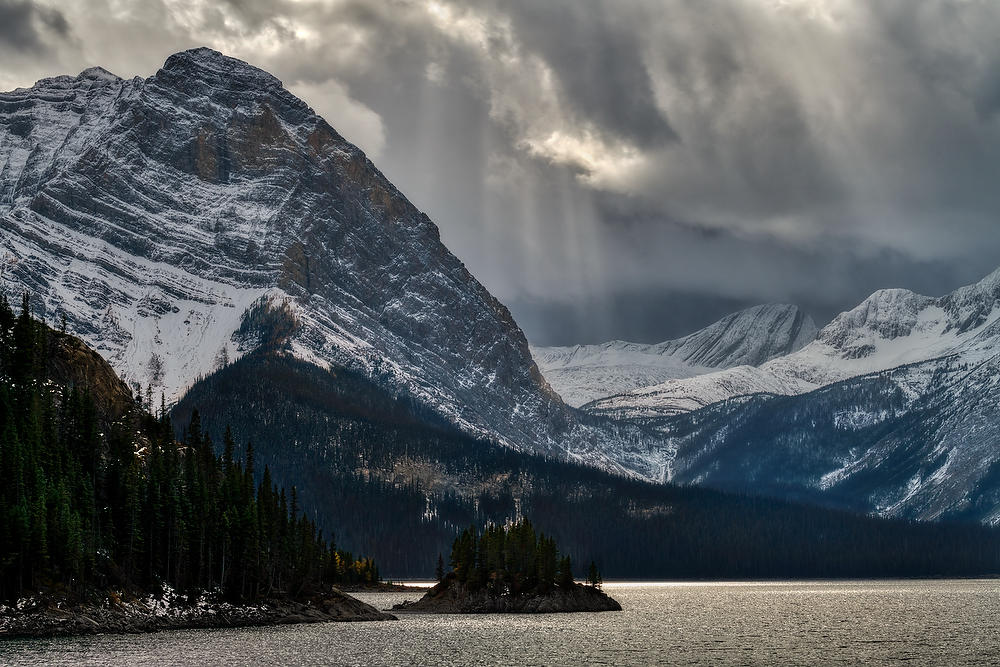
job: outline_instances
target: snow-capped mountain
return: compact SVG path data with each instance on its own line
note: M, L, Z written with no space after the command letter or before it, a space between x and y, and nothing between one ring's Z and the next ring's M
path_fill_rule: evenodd
M1000 274L999 270L979 282L937 299L898 289L878 291L853 310L841 314L804 348L756 367L744 366L650 387L594 402L585 407L595 413L622 417L660 431L667 438L665 480L819 502L867 512L924 519L965 518L1000 523L1000 352Z
M960 513L995 521L1000 515L1000 465L993 449L999 435L1000 272L940 299L885 289L836 319L812 340L812 322L793 309L772 306L736 314L692 336L654 346L623 344L535 352L571 400L671 374L665 382L593 401L584 414L565 405L536 367L524 336L508 312L441 243L437 229L362 154L268 73L204 48L172 55L151 78L124 80L97 68L0 95L0 283L10 295L29 288L52 322L62 320L130 380L177 398L202 375L267 343L265 321L280 329L283 349L323 373L345 369L468 433L516 448L576 460L652 481L675 480L835 501L849 507L927 518Z
M673 481L812 501L868 512L921 519L958 518L1000 523L1000 411L1000 355L971 364L958 356L908 365L832 384L818 390L797 396L755 395L720 402L696 412L648 421L668 436L675 454L668 475Z
M565 347L532 347L531 352L542 373L550 384L569 405L580 406L596 399L662 383L668 380L689 378L736 366L757 366L771 359L799 350L815 338L817 329L811 318L792 305L770 304L754 307L732 314L692 334L678 339L650 345L619 341L612 341L597 345L581 345Z
M584 407L595 414L628 418L672 415L738 396L764 392L788 395L805 393L842 380L875 372L956 355L962 362L977 363L1000 351L1000 307L1000 270L979 282L938 298L923 296L901 289L879 290L853 310L841 314L819 332L815 341L793 353L773 359L757 367L739 367L687 379L673 380L597 400Z
M599 428L581 424L545 382L531 359L526 339L508 312L441 243L437 227L396 189L367 158L268 73L205 48L173 54L153 77L123 80L99 68L39 81L34 87L0 94L0 249L4 256L3 287L12 293L29 288L51 318L66 314L68 329L90 343L125 377L175 398L224 359L234 360L258 345L247 323L270 306L287 314L289 347L294 356L324 368L339 367L362 373L434 411L465 432L521 449L564 455L628 473L650 476L650 458L628 454L641 437L618 438Z

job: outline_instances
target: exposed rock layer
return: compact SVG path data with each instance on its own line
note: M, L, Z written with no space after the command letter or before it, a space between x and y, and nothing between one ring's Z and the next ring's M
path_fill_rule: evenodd
M133 403L132 391L117 375L112 367L99 355L78 338L68 335L49 331L48 350L45 361L47 378L58 385L89 393L104 418L112 421L120 418Z

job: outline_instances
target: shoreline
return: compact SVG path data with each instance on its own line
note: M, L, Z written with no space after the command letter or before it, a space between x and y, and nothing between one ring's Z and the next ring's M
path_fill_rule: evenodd
M332 622L361 622L398 620L393 614L382 611L335 588L328 593L305 601L276 599L244 604L207 600L204 595L192 604L177 602L178 596L167 595L160 599L149 598L124 601L112 594L99 601L72 603L54 598L21 600L15 607L0 606L0 640L61 637L102 634L144 634L167 630L254 627Z
M762 585L783 584L866 582L942 581L952 580L973 581L983 580L987 581L1000 579L1000 574L983 574L981 575L939 575L866 577L862 576L850 577L783 577L767 578L763 577L751 578L697 578L687 579L683 578L665 579L618 579L606 580L601 584L606 587L640 586L731 585L758 584Z
M345 593L387 592L425 592L431 588L433 584L416 585L412 585L405 582L390 582L380 582L374 585L356 585L338 586L337 589Z

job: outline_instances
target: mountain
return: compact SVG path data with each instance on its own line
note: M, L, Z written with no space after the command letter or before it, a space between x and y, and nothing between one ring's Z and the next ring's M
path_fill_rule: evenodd
M456 432L422 407L398 399L369 378L340 370L333 372L271 350L259 349L196 383L171 413L176 428L184 429L195 409L217 443L229 424L238 443L253 440L257 469L267 466L275 480L297 487L300 504L327 534L334 530L337 545L376 556L382 572L395 577L428 577L433 570L439 553L446 557L458 530L491 522L499 525L528 516L537 529L556 539L578 566L595 560L603 572L629 578L730 578L871 576L982 573L998 569L999 530L972 524L921 524L877 519L849 512L687 486L646 482L555 458L520 452Z
M205 48L174 54L153 77L123 80L99 68L39 81L34 87L0 94L0 247L6 254L4 282L12 293L27 288L44 304L43 313L66 317L68 330L88 341L126 378L175 400L201 376L260 347L263 331L281 322L286 353L322 368L337 368L369 377L388 390L426 407L463 432L520 449L576 458L632 474L650 475L648 460L628 455L642 437L632 426L614 427L627 438L579 419L546 384L531 358L526 340L509 313L441 243L437 227L396 189L367 158L268 73Z
M643 389L597 401L585 407L599 414L612 415L659 430L665 437L665 480L823 504L860 511L925 520L961 518L1000 523L1000 396L1000 271L943 297L925 297L903 290L881 290L825 327L810 346L757 367L741 367Z
M670 438L673 453L668 477L676 482L799 500L859 511L924 520L972 519L993 524L1000 522L1000 451L995 447L1000 435L1000 355L974 364L953 357L914 364L838 382L806 394L786 396L760 394L720 402L696 412L648 420Z
M617 341L594 345L579 345L567 347L532 347L531 352L540 370L552 387L569 405L580 406L602 397L622 393L676 379L685 379L736 366L757 366L776 357L797 351L815 338L817 329L811 318L792 305L769 304L753 307L730 315L701 330L682 338L651 345Z
M481 462L457 465L462 447L493 448L601 467L614 474L659 482L675 480L811 500L860 510L919 517L960 516L992 520L1000 487L992 462L994 361L1000 329L1000 272L942 298L923 297L903 290L883 290L832 322L810 344L811 323L796 310L770 306L740 313L682 340L608 353L638 363L648 357L709 372L599 399L580 411L565 405L536 367L524 336L508 312L441 243L437 229L363 155L268 73L205 48L172 55L151 78L124 80L97 68L0 95L0 282L9 295L31 290L44 313L92 346L128 381L179 402L184 409L211 402L220 418L251 409L240 437L267 434L260 453L315 493L331 480L329 466L350 463L350 493L412 485L405 500L426 507L436 497L420 484L472 475ZM343 443L360 433L410 442L409 431L419 430L422 452L441 446L448 456L411 458L385 446L378 467L366 465L373 449L353 450ZM518 460L494 467L515 507L545 480L516 478ZM223 393L190 395L216 372L239 381ZM580 359L597 358L579 378L600 366L600 354L578 352ZM483 490L491 478L473 476L468 488ZM551 356L569 369L573 356ZM313 396L312 385L329 388L324 396ZM471 489L465 501L480 502Z
M911 364L926 363L927 372L934 373L935 361L956 358L963 363L978 364L1000 351L1000 307L1000 274L999 270L978 283L964 287L942 297L926 297L901 289L889 289L876 292L854 309L841 314L819 332L814 341L801 349L753 368L743 367L724 370L690 379L673 380L597 400L584 407L594 414L628 418L666 416L691 410L733 397L763 392L788 395L802 394L847 379Z

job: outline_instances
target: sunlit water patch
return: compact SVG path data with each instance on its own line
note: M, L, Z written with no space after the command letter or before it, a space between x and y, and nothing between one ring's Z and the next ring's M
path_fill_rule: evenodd
M625 607L621 613L518 616L453 616L403 615L399 622L307 625L249 629L173 631L149 635L70 638L0 642L0 664L55 665L104 664L145 665L490 665L494 664L547 665L699 664L708 665L801 664L984 664L1000 662L1000 580L905 581L714 583L609 583L606 589ZM357 596L381 608L419 596L415 593L362 593Z

